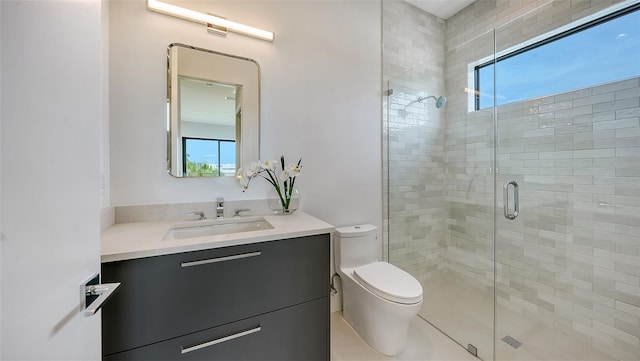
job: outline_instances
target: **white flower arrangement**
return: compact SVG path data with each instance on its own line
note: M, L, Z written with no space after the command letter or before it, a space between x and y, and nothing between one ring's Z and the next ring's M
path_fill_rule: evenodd
M283 213L291 213L290 206L295 184L296 176L300 175L301 171L301 159L296 163L291 163L285 166L285 160L283 155L280 159L280 171L277 171L278 162L274 160L269 160L252 162L247 165L242 167L238 170L237 175L243 188L243 192L247 190L252 179L258 176L263 178L269 182L274 188L278 194Z

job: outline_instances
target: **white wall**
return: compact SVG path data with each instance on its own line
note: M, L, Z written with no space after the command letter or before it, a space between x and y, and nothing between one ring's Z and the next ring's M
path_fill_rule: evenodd
M110 207L110 153L109 114L109 48L109 5L107 0L101 0L102 11L101 34L101 38L104 49L101 58L103 66L101 73L101 83L103 87L103 101L101 110L102 116L100 127L100 197L100 206L104 209ZM101 224L111 223L101 221Z
M147 11L143 1L119 1L111 3L110 62L111 206L123 205L205 201L221 196L229 200L266 198L266 184L255 183L244 195L234 179L175 179L166 174L165 115L166 47L174 41L254 59L261 65L261 157L274 159L283 154L291 162L303 157L303 172L297 183L302 194L304 210L334 225L343 225L367 222L380 226L382 217L381 147L381 4L377 1L253 1L208 3L179 1L180 6L221 15L233 20L274 31L277 39L270 43L230 33L224 38L207 34L203 26Z
M100 270L99 219L100 128L106 96L106 66L103 62L107 44L103 42L103 3L95 1L1 1L1 27L2 75L1 152L2 198L0 203L2 228L0 239L2 279L0 283L2 298L0 321L2 351L0 360L100 360L100 316L86 318L81 311L80 285L85 278Z
M2 185L2 173L3 175L1 156L0 157L0 205L2 202L2 196L4 192ZM2 224L3 220L2 213L2 206L0 206L0 242L2 241L1 237ZM0 149L2 149L2 118L0 115ZM3 353L2 331L0 329L0 358ZM0 55L0 84L2 84L2 58ZM1 321L2 305L3 301L1 297L1 290L0 293L0 319ZM0 92L0 114L2 114L2 104L1 89ZM0 280L2 280L4 271L0 265ZM0 41L2 37L2 31L1 20L0 21ZM0 261L2 258L2 247L0 243ZM2 17L2 6L0 6L0 20ZM1 56L1 49L0 54Z

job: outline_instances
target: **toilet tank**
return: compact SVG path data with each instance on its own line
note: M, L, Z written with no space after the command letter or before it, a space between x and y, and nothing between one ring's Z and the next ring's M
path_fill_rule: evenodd
M334 244L336 256L336 269L351 268L379 261L382 246L380 242L378 228L373 225L366 224L360 225L341 227L335 228L335 244Z

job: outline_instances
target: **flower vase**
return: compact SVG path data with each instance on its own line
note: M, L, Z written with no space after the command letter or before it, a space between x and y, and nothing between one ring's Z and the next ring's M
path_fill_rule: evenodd
M299 208L300 202L300 195L298 190L294 187L289 201L288 208L285 203L284 205L282 200L279 196L275 188L272 187L270 193L268 200L268 204L271 209L274 213L284 215L288 215L293 213ZM284 192L282 192L284 199ZM286 204L286 198L285 201Z

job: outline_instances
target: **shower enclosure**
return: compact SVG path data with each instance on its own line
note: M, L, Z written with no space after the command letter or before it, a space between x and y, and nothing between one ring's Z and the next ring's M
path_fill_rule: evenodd
M640 360L640 51L640 7L638 1L585 2L577 9L568 1L551 1L527 10L500 26L434 54L409 71L390 78L384 106L385 128L385 257L414 276L423 284L424 300L420 316L483 360ZM586 43L591 49L588 58L601 65L588 75L571 76L586 59L580 48ZM600 48L595 31L607 28L604 33L607 49ZM544 47L560 47L545 59ZM436 108L439 96L447 98Z

